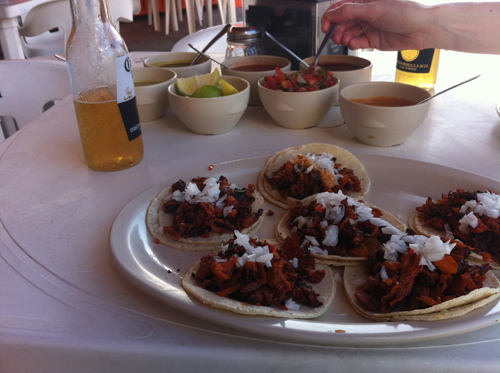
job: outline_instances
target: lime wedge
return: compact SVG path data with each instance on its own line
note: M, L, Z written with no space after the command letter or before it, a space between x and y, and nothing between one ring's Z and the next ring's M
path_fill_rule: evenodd
M222 78L220 81L223 94L223 96L226 96L234 94L240 92L230 84L224 80Z
M206 85L199 88L193 93L192 97L195 98L210 98L223 96L223 92L217 87L215 87L210 85Z
M180 78L176 79L176 87L180 95L191 97L198 88L205 86L212 86L217 87L220 83L220 73L218 69L215 69L212 73L188 77L186 78Z

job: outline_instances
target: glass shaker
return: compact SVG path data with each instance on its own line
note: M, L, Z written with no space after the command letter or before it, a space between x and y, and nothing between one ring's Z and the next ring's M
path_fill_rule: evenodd
M67 58L71 87L84 155L90 168L100 171L115 171L132 167L143 159L143 141L137 107L129 53L122 38L112 24L110 19L107 0L70 0L73 19L73 29L68 41Z
M225 59L236 57L258 55L264 55L265 53L262 42L262 32L259 28L251 26L245 27L240 27L232 26L227 33L227 43L228 45L226 50Z

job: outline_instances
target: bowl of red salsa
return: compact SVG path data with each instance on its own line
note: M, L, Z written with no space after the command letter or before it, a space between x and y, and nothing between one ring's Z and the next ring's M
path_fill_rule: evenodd
M255 55L253 56L244 56L231 58L224 61L223 64L230 68L221 70L222 75L236 76L244 79L248 81L250 85L250 94L249 105L261 105L258 90L257 83L260 78L268 75L272 75L277 67L283 72L291 70L291 63L288 59L276 56L264 55Z
M273 74L260 79L258 83L258 89L261 102L267 112L278 125L291 129L303 129L317 126L324 118L338 100L339 90L339 80L330 72L318 67L314 67L304 71L283 72L278 67Z

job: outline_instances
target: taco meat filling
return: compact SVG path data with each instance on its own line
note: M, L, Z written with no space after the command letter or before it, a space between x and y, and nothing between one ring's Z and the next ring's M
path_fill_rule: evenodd
M370 207L361 202L347 197L340 192L338 193L322 193L317 195L316 200L306 205L299 201L289 208L291 216L288 222L289 229L298 235L303 246L315 254L328 255L335 255L343 257L366 257L378 249L384 243L388 241L393 233L400 232L389 223L381 219L382 213L380 209Z
M325 275L325 270L315 270L315 262L313 257L299 245L297 238L291 237L286 240L281 251L265 241L258 241L235 231L235 237L223 244L222 249L219 253L212 252L201 259L199 268L196 273L192 274L196 280L202 281L202 288L215 292L220 296L234 299L247 304L276 307L284 310L291 309L298 309L300 304L316 308L322 305L317 293L304 281L315 283L321 282Z
M164 212L175 215L173 225L163 227L163 232L172 236L176 239L183 237L205 237L212 232L220 234L231 233L235 230L240 230L251 227L263 213L261 209L252 213L252 204L255 199L254 195L255 187L252 183L246 188L237 188L234 184L230 184L225 176L220 176L218 180L212 178L202 177L194 178L187 185L182 179L172 185L173 193L173 198L163 204L162 208Z
M437 236L428 237L417 235L407 235L394 238L369 258L369 276L364 284L355 294L356 299L367 312L386 313L397 311L409 311L427 308L467 294L476 289L482 288L486 273L492 268L488 263L481 265L469 265L466 259L469 255L470 249L466 246L457 242L444 241Z
M461 189L450 191L447 195L443 195L441 200L435 202L429 197L423 206L416 208L419 220L424 226L447 232L447 237L458 239L472 248L488 262L495 261L500 264L500 195L490 192L469 192Z
M361 192L361 184L359 178L355 175L353 170L348 168L342 167L330 153L314 154L310 154L304 155L298 154L296 158L285 163L278 169L270 174L264 174L265 178L271 183L273 189L277 190L283 198L293 197L291 198L301 199L314 194L324 192L336 192L341 191L345 194L350 191L355 192Z

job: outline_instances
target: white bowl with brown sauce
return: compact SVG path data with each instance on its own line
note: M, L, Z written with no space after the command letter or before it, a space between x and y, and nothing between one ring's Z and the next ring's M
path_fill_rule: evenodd
M401 83L391 82L370 82L350 85L340 91L340 109L345 122L358 141L368 145L384 147L402 144L409 138L428 115L431 100L421 104L417 103L431 96L430 92L418 87Z
M231 76L236 76L247 80L250 84L250 94L249 105L261 105L258 89L258 80L263 77L274 74L277 66L284 72L290 71L291 67L291 63L288 59L276 56L264 55L256 55L254 56L244 56L231 58L224 61L223 64L230 69L221 69L222 75Z

